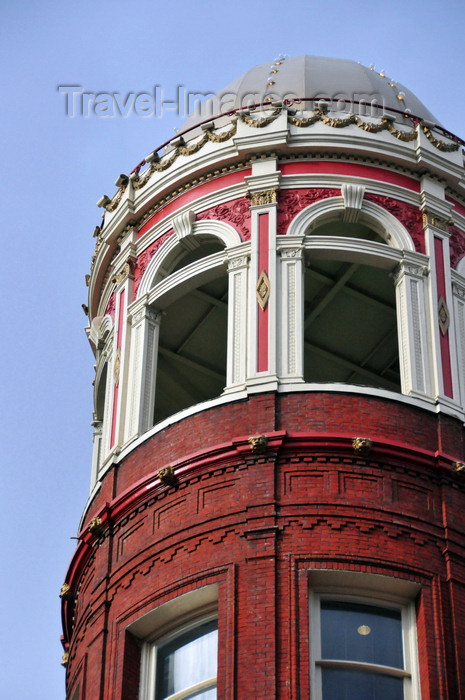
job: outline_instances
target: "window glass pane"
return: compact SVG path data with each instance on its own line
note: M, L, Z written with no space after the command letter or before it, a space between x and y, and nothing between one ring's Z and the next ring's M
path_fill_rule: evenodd
M192 698L192 699L199 700L216 700L217 696L216 689L216 687L205 691L201 691L198 693L192 693L194 694L188 696L189 700Z
M217 624L216 620L198 626L180 635L159 649L157 656L156 688L156 699L160 700L172 694L215 676L217 672ZM199 694L194 694L190 697L202 698L202 700L210 700L216 698L216 690L212 689Z
M322 658L355 661L384 665L403 669L402 631L400 611L393 610L364 605L340 602L322 601L321 606L321 632Z
M403 700L403 679L372 673L342 669L322 668L323 700Z

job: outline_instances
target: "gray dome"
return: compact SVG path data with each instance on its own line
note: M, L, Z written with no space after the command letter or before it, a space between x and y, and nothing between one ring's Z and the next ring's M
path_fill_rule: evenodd
M407 88L374 70L351 60L306 55L292 58L279 58L272 62L256 66L196 107L184 125L183 130L191 128L202 121L228 111L256 103L261 103L267 99L280 100L299 98L319 98L331 101L331 108L340 111L360 113L359 101L370 105L374 100L380 108L407 111L413 115L437 124L437 120L418 98Z

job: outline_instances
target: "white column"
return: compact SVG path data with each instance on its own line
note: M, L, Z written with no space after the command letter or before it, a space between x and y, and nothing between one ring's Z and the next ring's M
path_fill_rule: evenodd
M131 312L132 331L131 336L130 363L128 377L128 387L129 391L128 402L129 408L126 418L126 441L146 432L153 424L159 331L161 313L145 305Z
M245 387L247 372L247 304L248 282L248 270L249 256L243 252L239 255L231 256L229 260L228 271L228 318L227 347L227 375L225 392L238 390Z
M94 486L99 478L99 472L102 456L102 444L103 420L94 420L92 424L93 428L93 447L92 458L91 481L91 490Z
M428 315L426 311L426 296L425 283L427 272L427 268L423 260L414 260L419 256L411 253L406 260L402 261L397 269L395 277L397 300L397 315L398 321L400 366L402 393L413 396L430 397L432 389L430 345L430 337Z
M304 343L303 334L303 300L304 296L303 287L303 256L302 239L294 240L286 237L280 249L280 272L278 278L278 373L281 383L303 382L303 347Z
M107 341L107 348L103 354L104 360L107 364L107 368L105 396L101 443L100 461L99 468L110 452L110 443L112 424L112 411L114 396L114 350L115 334L113 330Z
M455 323L455 344L457 363L457 369L460 397L460 405L465 410L465 278L459 281L456 277L452 283L454 313Z

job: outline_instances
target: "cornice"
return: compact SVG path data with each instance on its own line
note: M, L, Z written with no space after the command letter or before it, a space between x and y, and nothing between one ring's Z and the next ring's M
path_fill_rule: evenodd
M309 451L313 454L328 454L378 462L381 466L384 461L393 466L397 465L416 473L426 468L430 477L438 481L445 476L457 488L465 483L458 475L456 458L442 452L423 449L400 441L362 437L345 432L323 432L309 431L303 432L269 431L266 435L252 436L244 435L235 437L231 441L214 445L205 450L190 454L168 465L164 465L136 482L92 515L79 535L79 543L65 578L66 594L61 597L65 635L65 641L69 641L72 633L74 596L79 587L79 582L88 561L99 545L111 531L118 527L119 523L143 504L170 490L174 492L179 486L207 470L216 470L236 464L238 460L252 463L256 459L269 458L274 459L277 453L284 455L289 451L293 454L299 451ZM163 478L163 469L169 469L175 478L168 483ZM358 448L361 443L368 445L365 451Z

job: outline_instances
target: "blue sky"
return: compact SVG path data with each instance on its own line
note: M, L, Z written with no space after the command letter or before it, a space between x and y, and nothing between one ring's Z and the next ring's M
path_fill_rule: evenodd
M2 286L0 366L2 397L0 492L0 597L2 608L0 632L1 700L64 700L64 671L61 667L59 590L74 549L78 522L87 497L90 477L93 358L83 330L86 320L80 305L87 301L85 279L94 245L92 234L102 215L94 203L104 194L113 195L118 174L129 172L145 155L171 136L183 120L166 111L163 117L119 116L66 116L65 97L56 86L79 85L87 92L152 93L156 84L170 100L179 84L193 92L217 91L256 64L271 62L280 52L290 55L311 54L350 58L386 71L387 75L411 88L449 130L465 138L465 101L462 52L465 12L463 0L368 3L359 1L269 0L224 2L178 0L170 5L146 0L82 0L78 3L30 0L14 3L0 2L1 110L0 205L4 251L0 261Z

